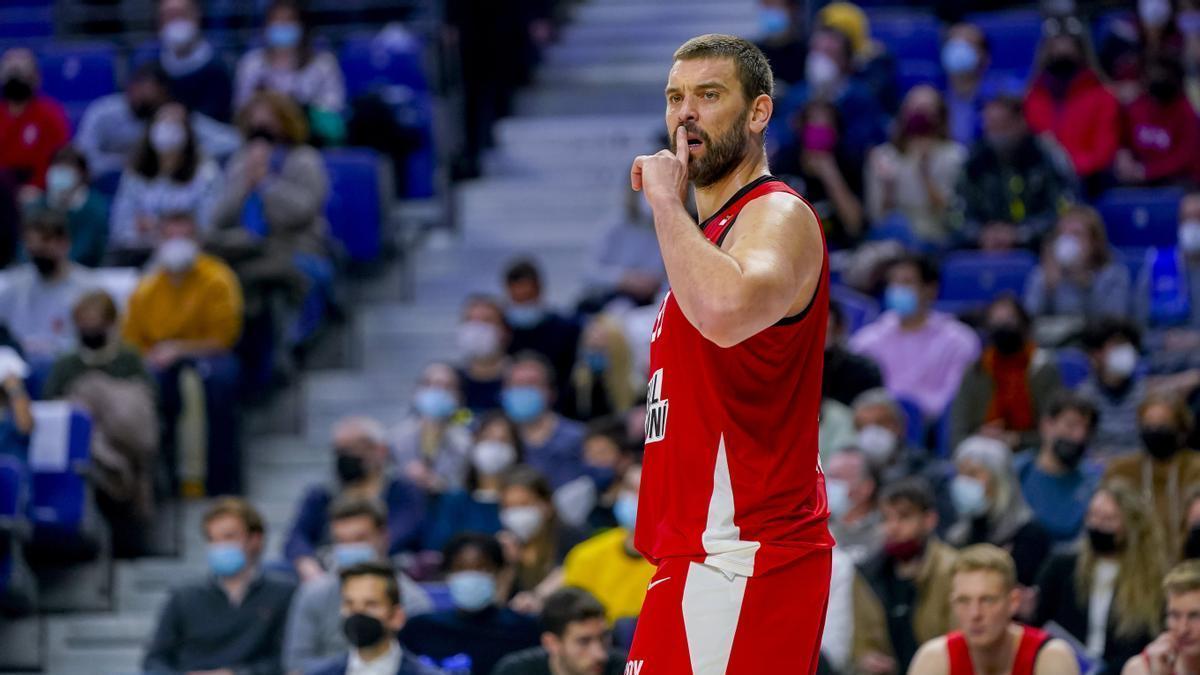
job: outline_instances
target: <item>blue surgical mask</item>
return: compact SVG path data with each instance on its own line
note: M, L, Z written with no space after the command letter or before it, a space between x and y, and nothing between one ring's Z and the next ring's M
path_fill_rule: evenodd
M378 556L374 547L368 543L349 543L334 545L333 550L333 561L338 569L346 569L357 564L376 560Z
M417 391L414 397L414 405L418 413L423 417L438 420L448 419L458 409L458 403L453 394L445 389L438 387L423 387Z
M224 578L234 576L245 568L247 561L245 553L240 545L229 543L217 543L207 545L207 559L210 570L217 578Z
M917 292L913 287L904 285L892 284L886 288L884 302L886 309L893 311L902 318L907 318L916 314L919 308L919 300Z
M787 31L790 26L790 18L786 9L778 7L759 7L759 35L763 37L776 35Z
M624 529L631 530L635 529L637 513L638 499L636 494L629 492L622 492L615 502L613 508L613 514L619 526Z
M480 571L461 571L452 573L447 576L447 585L453 603L458 609L469 612L476 612L488 606L494 602L496 591L496 582L494 576Z
M271 24L267 26L265 35L267 44L271 47L278 48L292 48L299 45L302 35L302 30L299 24L291 22L281 22Z
M980 60L979 54L971 44L964 40L957 38L952 38L944 44L941 54L941 59L943 67L948 74L953 75L964 74L973 71L978 67Z
M608 367L608 357L604 352L596 351L587 351L584 357L589 369L594 373L603 373Z
M584 475L591 479L595 486L597 491L601 493L606 492L613 483L615 479L615 470L610 467L600 467L584 464L583 469Z
M50 167L46 173L46 191L47 201L53 205L62 205L66 196L78 186L80 178L78 171L72 166L61 164Z
M953 478L950 488L951 500L959 516L972 517L980 515L986 511L988 506L985 487L982 482L966 476L958 475Z
M507 416L514 422L520 424L531 422L541 416L546 409L546 397L540 389L533 387L519 387L509 387L502 392L501 399L502 406Z
M508 307L505 314L508 323L515 329L528 329L537 326L542 320L545 313L543 308L535 304L515 304Z

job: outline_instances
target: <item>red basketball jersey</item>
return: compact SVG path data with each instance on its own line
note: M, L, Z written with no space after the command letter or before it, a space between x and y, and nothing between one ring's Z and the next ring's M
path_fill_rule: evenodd
M1014 660L1011 675L1034 675L1037 658L1042 648L1050 641L1051 637L1042 630L1028 626L1023 626L1023 631ZM975 671L964 635L958 630L947 635L947 646L949 666L949 675L975 675Z
M832 548L824 483L818 456L818 428L828 304L828 254L823 251L821 275L812 301L801 313L787 318L732 347L722 348L705 338L686 318L672 293L667 292L652 330L645 449L635 540L636 548L655 564L670 557L688 557L744 577L767 572L815 550ZM743 207L754 199L775 191L799 196L777 177L765 176L747 185L701 226L707 239L719 247Z

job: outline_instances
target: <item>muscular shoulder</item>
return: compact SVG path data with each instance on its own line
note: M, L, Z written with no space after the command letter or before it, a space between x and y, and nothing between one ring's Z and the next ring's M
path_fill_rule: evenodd
M1149 670L1145 659L1143 655L1139 653L1128 660L1121 671L1121 675L1149 675Z
M1079 675L1079 665L1074 652L1066 642L1060 639L1052 639L1040 650L1035 666L1035 675Z
M914 657L908 673L912 675L948 675L949 669L949 660L946 636L941 636L927 642L920 648Z
M771 192L758 197L747 203L740 211L737 222L727 239L733 241L749 231L758 231L782 228L793 237L819 236L819 228L816 216L805 201L788 192Z

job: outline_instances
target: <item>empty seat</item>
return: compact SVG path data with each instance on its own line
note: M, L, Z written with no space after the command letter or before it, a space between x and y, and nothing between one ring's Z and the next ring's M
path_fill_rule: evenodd
M961 303L966 306L985 304L1004 291L1020 295L1023 291L1026 278L1036 264L1036 257L1025 251L1004 253L962 252L948 255L943 264L941 288L941 299L954 304Z
M324 157L330 180L330 197L326 210L331 236L343 245L348 256L353 262L369 262L377 259L381 251L382 235L382 217L380 157L375 151L363 149L339 149L324 152Z
M74 45L52 44L41 50L38 55L42 74L42 88L49 95L65 103L85 103L116 91L115 64L115 51L111 46L102 44L78 44Z
M81 557L88 557L96 552L91 530L95 515L90 507L90 489L86 475L90 458L92 423L87 414L65 402L33 402L32 408L35 424L29 447L29 468L31 475L31 490L28 512L33 528L33 542L36 549L72 552Z
M1041 35L1043 19L1038 10L1014 10L1012 11L984 12L967 15L965 21L978 25L988 40L991 54L991 70L1004 71L1018 75L1023 78L1033 69L1034 61Z
M47 38L53 36L53 16L52 7L48 6L38 7L10 7L6 5L0 12L0 38Z
M940 64L936 61L909 59L897 61L896 75L897 87L902 95L914 87L921 84L929 84L941 91L946 88L946 78Z
M1062 348L1057 351L1057 363L1064 387L1073 389L1084 382L1089 376L1091 367L1089 359L1083 351L1075 348Z
M870 30L872 37L886 46L888 52L897 60L920 60L938 62L940 55L940 45L939 22L930 14L901 14L880 12L870 15Z
M1177 238L1177 216L1178 204L1184 193L1181 188L1117 188L1104 193L1096 205L1104 221L1110 243L1117 247L1127 247L1174 246Z
M429 84L423 68L420 43L416 40L387 40L373 34L369 36L360 36L347 39L340 52L339 58L344 75L348 96L353 97L380 86L401 85L420 91L428 90Z

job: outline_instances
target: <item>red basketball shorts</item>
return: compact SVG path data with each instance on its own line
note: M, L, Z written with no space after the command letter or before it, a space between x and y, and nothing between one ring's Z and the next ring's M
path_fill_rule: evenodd
M757 577L730 576L716 568L686 559L668 559L661 564L650 583L636 629L624 675L758 675L766 673L815 674L828 601L831 566L831 551L815 551L786 566Z

